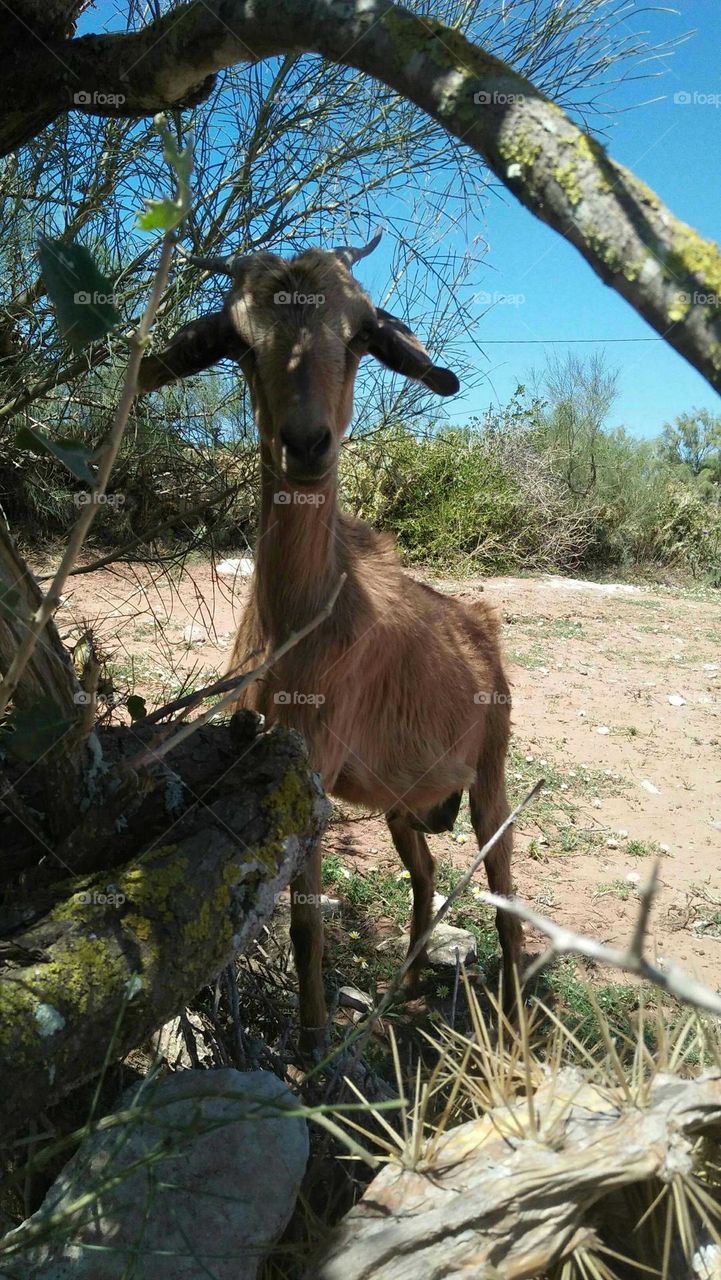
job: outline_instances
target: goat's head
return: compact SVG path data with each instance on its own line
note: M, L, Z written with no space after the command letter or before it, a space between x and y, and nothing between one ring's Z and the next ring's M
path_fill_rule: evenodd
M316 484L334 466L340 441L351 419L355 377L361 357L370 353L388 367L420 381L440 395L452 395L459 389L456 375L434 365L428 353L406 326L383 310L377 309L350 272L353 263L373 249L380 238L380 234L363 249L309 250L288 261L266 252L232 259L195 259L197 264L228 273L233 282L222 311L196 320L179 332L165 351L142 360L139 389L144 392L204 368L229 355L239 362L247 378L258 426L279 474L298 484Z

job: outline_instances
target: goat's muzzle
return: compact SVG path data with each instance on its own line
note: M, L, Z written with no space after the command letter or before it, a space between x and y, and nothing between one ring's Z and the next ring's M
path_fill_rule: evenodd
M279 433L283 454L283 470L288 478L297 484L312 484L323 478L332 462L333 446L333 435L330 429L324 425L316 426L303 426L296 424L286 424Z

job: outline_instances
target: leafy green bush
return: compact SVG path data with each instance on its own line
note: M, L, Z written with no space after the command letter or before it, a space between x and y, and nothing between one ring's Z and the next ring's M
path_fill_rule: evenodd
M469 428L443 428L427 437L415 438L398 423L381 432L348 443L341 462L341 488L345 506L375 526L396 533L401 551L409 562L430 564L442 569L477 568L502 572L521 566L529 568L576 567L584 557L590 526L549 472L542 457L531 448L521 428L506 435Z

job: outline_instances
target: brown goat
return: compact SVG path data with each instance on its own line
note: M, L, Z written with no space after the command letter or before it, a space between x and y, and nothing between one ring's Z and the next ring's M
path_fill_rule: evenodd
M186 325L161 355L146 357L141 372L141 390L150 390L230 355L238 360L248 380L261 441L262 487L261 519L252 592L234 646L231 670L246 670L317 615L345 573L346 580L331 615L243 694L242 704L300 731L329 794L385 813L395 847L410 874L413 896L410 947L428 926L432 909L434 864L425 833L452 828L463 790L469 788L472 823L482 846L508 815L504 773L510 725L510 698L499 649L495 616L484 602L470 608L419 583L403 572L390 537L339 511L337 466L340 444L351 418L354 381L360 359L366 353L444 396L459 388L454 374L433 365L429 355L404 325L374 306L349 269L367 250L308 251L289 261L264 253L210 265L232 273L234 283L221 312ZM327 1021L322 977L321 854L319 849L291 887L291 933L298 971L301 1024L308 1040L321 1037ZM522 945L519 921L498 912L505 998L513 995ZM492 891L512 894L510 829L485 859ZM428 957L422 952L408 973L411 984Z

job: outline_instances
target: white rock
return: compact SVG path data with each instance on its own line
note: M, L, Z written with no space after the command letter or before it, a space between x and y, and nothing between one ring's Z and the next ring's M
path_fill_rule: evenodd
M618 583L598 583L589 581L566 578L552 578L546 583L551 587L557 589L596 591L607 594L624 593L628 594L639 593L641 588L634 585Z
M185 626L183 633L183 640L186 646L190 647L194 645L202 645L206 643L208 639L208 635L205 629L199 624L195 622L191 622Z
M428 945L428 954L431 965L435 967L456 967L456 951L461 964L469 964L475 961L477 954L475 938L469 931L452 926L443 921L434 930Z
M693 1275L700 1280L721 1280L721 1247L715 1243L705 1243L694 1253L692 1261Z
M680 707L686 705L686 701L681 694L674 693L668 695L667 699L670 705L677 707Z
M216 572L221 575L248 577L252 576L254 569L254 562L252 558L245 557L236 559L227 559L220 562L216 568Z
M619 849L619 841L613 838L608 838L606 841L606 846L611 849Z
M610 730L608 726L602 725L598 725L600 726L596 726L596 732L601 735L605 736L610 734Z
M428 945L428 956L431 966L440 968L447 967L456 969L456 950L461 964L471 964L477 959L476 940L471 933L441 921L434 930ZM409 935L405 934L400 937L385 940L377 945L376 950L398 950L405 954L409 944Z
M660 794L659 788L656 787L651 781L647 779L643 779L640 784L642 788L650 794Z

